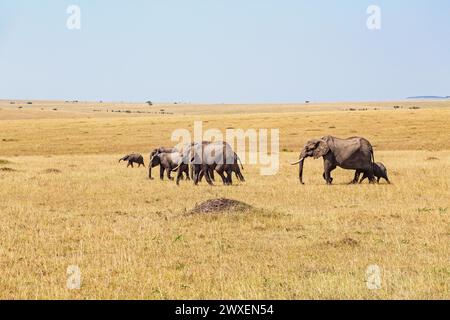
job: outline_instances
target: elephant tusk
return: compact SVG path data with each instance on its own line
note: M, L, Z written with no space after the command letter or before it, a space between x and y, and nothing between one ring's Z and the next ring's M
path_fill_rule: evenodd
M303 161L305 159L303 158L294 163L291 163L291 165L296 165Z
M177 167L172 170L174 172L178 170L180 168L181 164L180 163Z

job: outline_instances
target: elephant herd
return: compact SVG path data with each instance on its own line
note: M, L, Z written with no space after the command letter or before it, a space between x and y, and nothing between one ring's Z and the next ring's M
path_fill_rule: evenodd
M239 181L244 183L245 179L240 169L244 169L241 160L228 143L224 142L210 142L205 141L188 144L177 148L168 148L162 147L154 149L150 154L149 173L149 179L153 179L151 169L160 166L160 179L163 180L166 174L169 180L175 180L178 186L181 180L192 180L196 186L204 177L209 185L213 185L216 173L220 176L224 185L233 185L233 172ZM353 137L346 139L342 139L330 136L308 141L301 153L298 161L291 164L299 166L299 175L300 183L304 184L303 178L304 160L310 157L316 159L323 158L324 164L324 170L323 177L327 184L331 185L333 181L330 173L338 167L348 170L355 170L355 175L352 184L361 183L366 179L371 183L380 182L381 177L390 183L385 166L381 163L375 163L375 159L373 147L367 139L360 137ZM118 161L128 161L128 165L133 167L133 163L145 166L142 154L130 154ZM176 178L171 176L172 172L176 173Z
M216 173L220 176L224 185L232 185L233 181L232 176L233 172L239 180L244 183L245 179L241 171L243 167L240 159L227 142L210 142L204 141L200 143L194 143L186 145L180 148L169 148L161 147L154 150L150 153L149 175L149 179L152 179L152 168L160 166L160 179L163 180L166 173L168 180L175 180L171 175L172 172L176 172L176 182L178 186L182 179L188 180L192 179L196 186L204 177L208 184L213 185Z

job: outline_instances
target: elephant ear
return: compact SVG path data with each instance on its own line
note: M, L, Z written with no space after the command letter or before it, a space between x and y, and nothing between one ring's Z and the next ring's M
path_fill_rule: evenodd
M326 155L330 150L330 149L327 142L322 140L318 143L318 145L314 151L313 155L315 159L317 159Z

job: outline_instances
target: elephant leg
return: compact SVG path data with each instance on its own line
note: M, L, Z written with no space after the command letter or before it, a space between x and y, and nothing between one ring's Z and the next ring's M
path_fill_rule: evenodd
M160 180L164 180L164 177L165 169L161 164L160 169Z
M376 181L373 170L373 168L370 168L366 173L368 177L370 184L374 184Z
M330 162L331 161L325 160L324 163L324 171L325 179L328 185L331 185L333 181L332 177L331 176L331 172L337 167Z
M239 168L236 168L235 172L234 170L237 179L242 182L245 182L245 179L242 174Z
M199 180L201 173L202 175L202 171L201 169L196 167L194 170L194 176L193 181L194 179L194 185L198 185L199 181L200 183L200 178Z
M171 177L171 171L170 167L168 168L166 168L167 176L167 178L170 180L168 181L172 181L175 179Z
M212 186L213 185L213 181L211 180L210 171L210 170L207 165L204 165L203 168L204 174L208 184Z
M228 181L227 177L225 177L224 172L224 166L222 165L217 165L215 168L215 170L219 175L222 179L223 184L226 185ZM213 173L214 175L214 170L211 170L211 177Z
M210 170L210 177L212 181L215 181L215 174L214 170Z
M219 175L222 179L223 185L226 185L227 181L227 180L224 174L223 175L223 171L222 173L218 173Z
M184 168L184 172L186 176L186 180L189 181L190 179L189 168L187 166Z
M365 171L360 181L359 180L359 184L362 184L364 180L368 178L367 174L366 173Z
M233 172L231 168L228 168L226 172L227 172L228 178L228 184L231 185L233 184L232 176Z
M183 174L183 173L180 168L177 173L176 184L179 185L181 178Z
M323 176L324 180L327 182L326 176L324 171ZM333 181L333 179L330 175L330 179L332 183Z
M227 185L228 183L228 178L225 176L224 171L225 170L220 170L220 168L217 172L220 176L222 179L223 185Z
M356 170L355 175L353 181L349 184L357 184L359 181L359 177L360 179L361 172L360 170Z

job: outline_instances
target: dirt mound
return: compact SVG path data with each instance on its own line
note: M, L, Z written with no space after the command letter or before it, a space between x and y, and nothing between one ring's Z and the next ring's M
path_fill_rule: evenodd
M196 205L194 209L189 212L189 214L211 214L229 212L239 212L248 211L252 209L253 207L249 205L239 201L222 198L216 199L209 200L200 204Z
M5 167L1 168L0 167L0 171L5 172L17 172L17 170L11 168Z
M47 174L57 174L62 173L61 170L55 169L47 169L43 171L42 172L42 173Z

